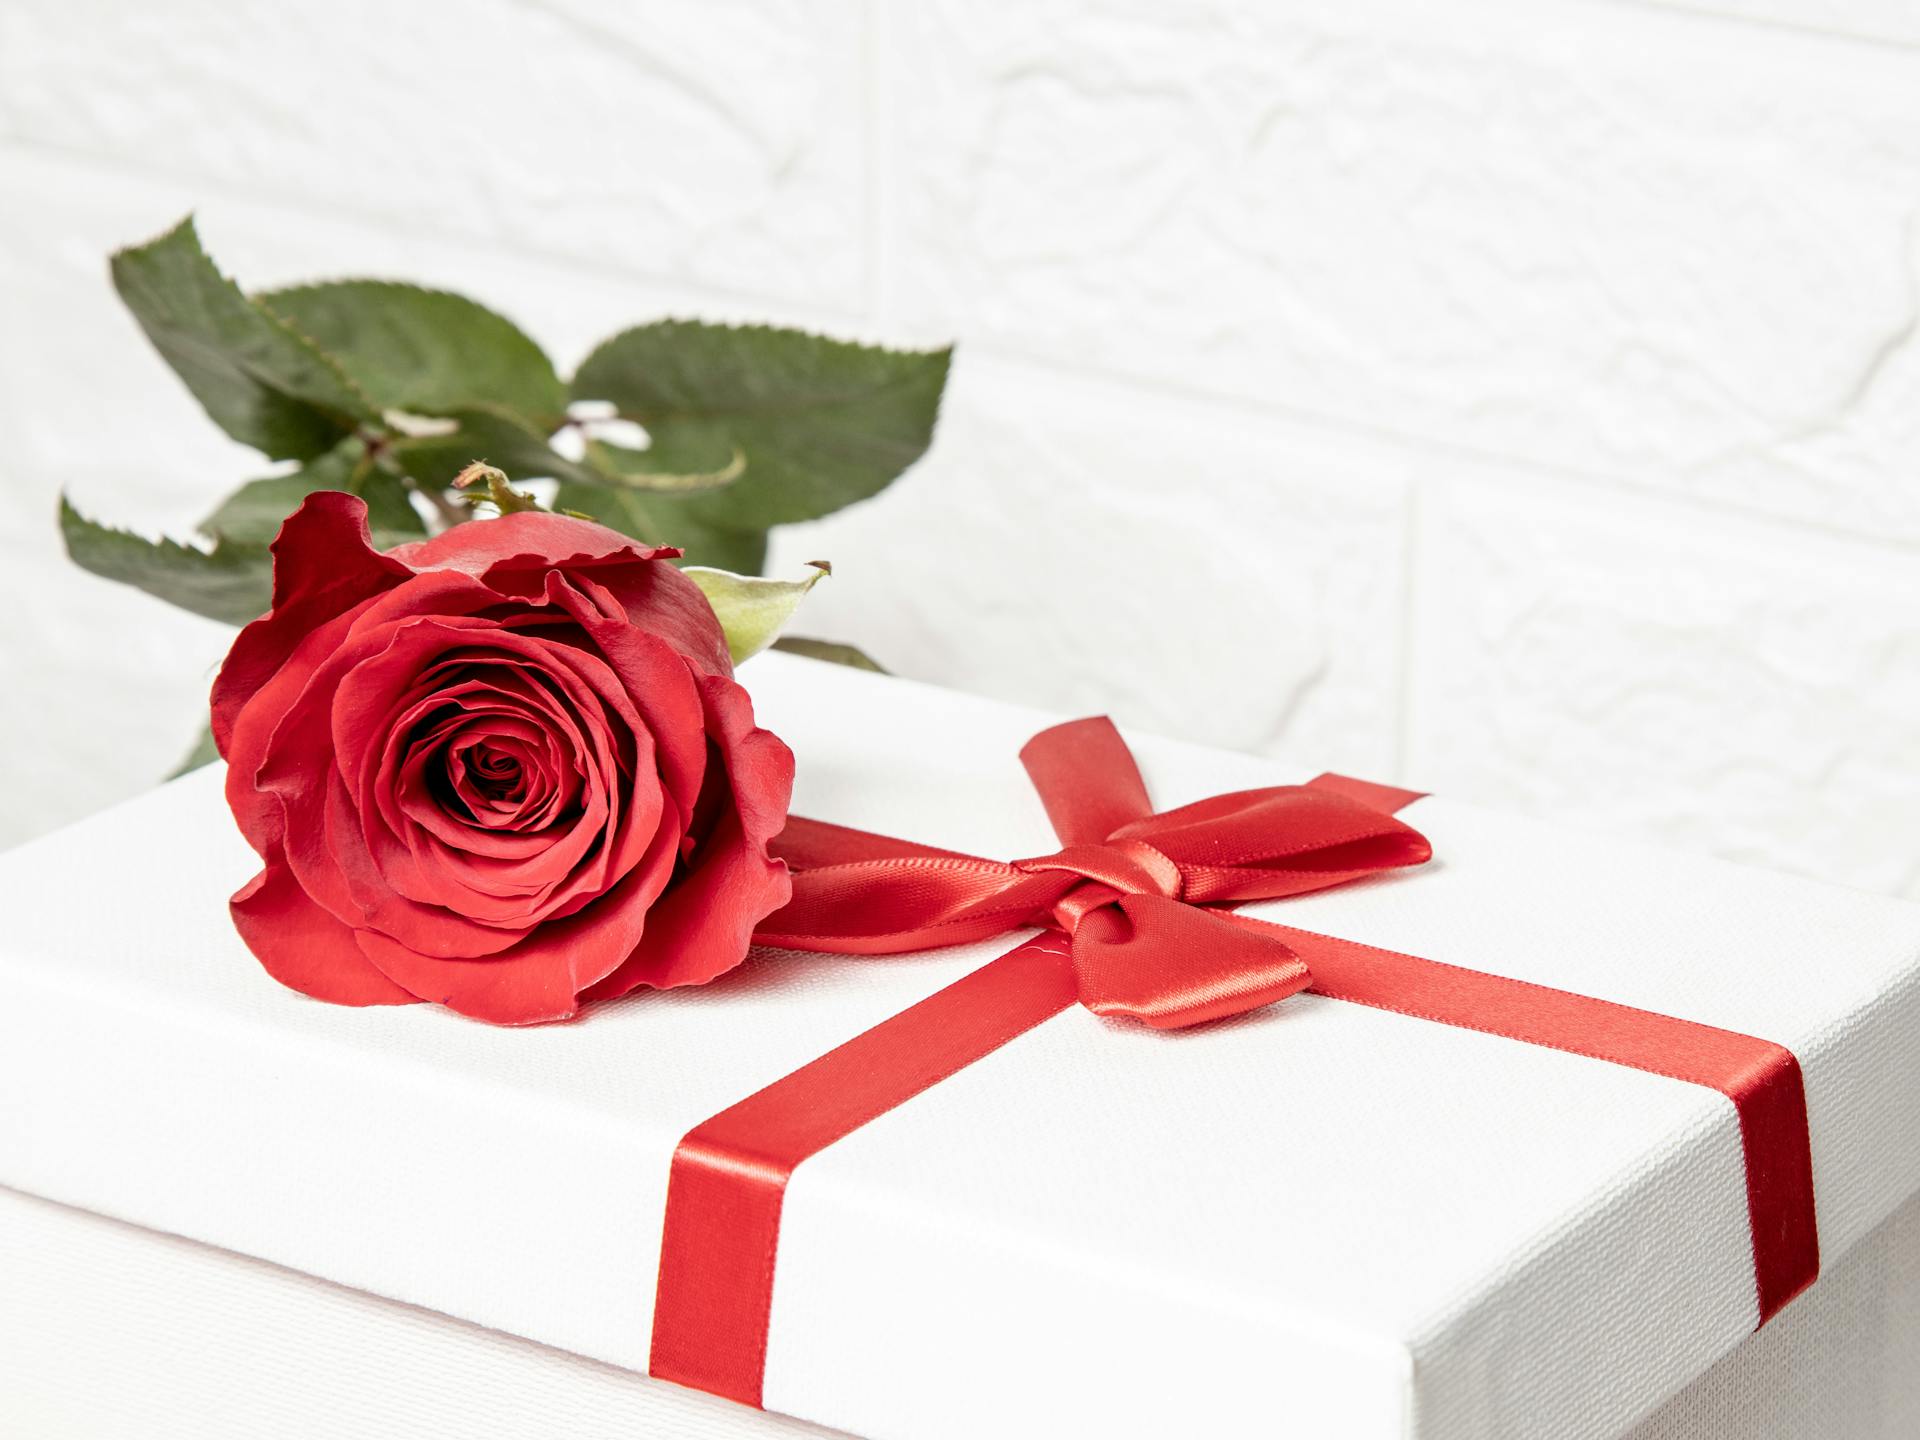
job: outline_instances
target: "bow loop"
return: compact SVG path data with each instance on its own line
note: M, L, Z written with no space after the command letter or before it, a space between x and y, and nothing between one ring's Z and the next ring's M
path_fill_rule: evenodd
M1141 818L1115 832L1114 840L1146 839L1180 867L1187 899L1197 904L1284 898L1344 884L1386 869L1422 863L1432 856L1428 841L1404 822L1340 793L1314 786L1284 786L1231 793Z
M1269 1004L1310 984L1308 968L1272 927L1204 908L1308 893L1430 858L1426 839L1369 800L1379 788L1352 782L1246 789L1155 814L1132 754L1110 720L1094 718L1052 727L1031 739L1020 755L1063 845L1054 853L1007 864L795 818L773 848L794 870L793 900L756 932L759 943L860 953L893 953L984 938L1028 925L1054 926L1069 936L1081 1003L1091 1010L1163 1028L1196 1024Z
M1312 982L1307 964L1277 936L1232 924L1223 915L1153 895L1134 893L1090 913L1073 933L1072 950L1083 1005L1103 1017L1132 1019L1158 1029L1179 1028L1240 1014L1295 994Z
M1030 739L1019 755L1061 841L1067 845L1104 842L1124 825L1152 814L1152 806L1132 752L1107 716L1084 718L1051 727ZM1085 784L1088 775L1098 775L1098 784Z

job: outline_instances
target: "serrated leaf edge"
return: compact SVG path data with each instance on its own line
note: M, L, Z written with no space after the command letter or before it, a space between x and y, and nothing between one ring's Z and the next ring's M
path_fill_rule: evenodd
M368 415L378 415L379 408L365 391L335 358L286 319L246 293L235 279L219 266L206 247L197 227L197 212L191 211L175 224L144 241L120 247L109 256L109 266L134 252L146 249L185 231L197 252L217 278L243 302L293 339L339 381L344 389L363 403ZM367 417L348 415L338 417L356 429ZM263 383L268 383L243 362L236 359L235 364ZM290 397L317 410L327 409L304 397ZM268 388L278 389L269 383Z
M950 371L955 345L921 348L899 347L850 339L804 328L761 322L708 321L692 317L672 316L627 327L599 343L577 366L567 384L571 399L610 401L622 417L644 424L647 416L627 413L607 396L581 393L577 388L580 376L588 371L599 357L631 335L678 327L735 334L796 337L819 342L841 350L919 360L938 360L942 378L941 394L936 397L935 419L944 396L944 378ZM735 414L770 415L801 413L827 403L847 403L904 388L919 376L897 376L878 384L840 393L802 405L720 410L663 410L650 412L654 418L712 418Z

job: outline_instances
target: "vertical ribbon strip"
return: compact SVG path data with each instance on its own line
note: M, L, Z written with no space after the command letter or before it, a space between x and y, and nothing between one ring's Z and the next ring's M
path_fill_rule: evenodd
M762 943L856 953L895 953L1043 924L1044 933L699 1125L680 1142L671 1167L650 1364L654 1375L760 1407L782 1202L787 1182L800 1162L1074 1004L1163 1027L1192 1025L1266 1004L1300 990L1614 1063L1715 1089L1734 1102L1741 1130L1760 1324L1817 1277L1818 1248L1805 1091L1797 1059L1782 1046L1726 1030L1234 914L1230 906L1327 887L1428 858L1426 841L1391 816L1419 793L1328 774L1305 786L1242 792L1155 815L1126 744L1106 721L1079 721L1041 733L1021 754L1065 847L1052 856L1007 864L799 819L780 840L795 875L795 904L769 918Z
M672 1162L649 1369L656 1376L760 1408L780 1216L787 1182L800 1162L1074 1004L1077 993L1068 953L1056 934L1025 943L699 1125L680 1141Z

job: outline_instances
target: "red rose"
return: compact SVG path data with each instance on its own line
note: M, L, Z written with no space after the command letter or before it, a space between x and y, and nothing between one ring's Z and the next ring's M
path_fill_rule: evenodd
M785 822L793 758L779 738L755 726L749 695L733 679L725 637L705 596L656 549L591 523L544 512L462 524L431 540L376 552L359 498L329 491L310 496L275 540L273 609L239 634L212 691L213 734L228 763L227 801L266 868L230 902L237 929L267 970L286 985L324 1000L357 1005L430 1001L491 1022L526 1023L570 1017L584 999L707 981L742 961L756 923L788 901L790 878L766 847Z

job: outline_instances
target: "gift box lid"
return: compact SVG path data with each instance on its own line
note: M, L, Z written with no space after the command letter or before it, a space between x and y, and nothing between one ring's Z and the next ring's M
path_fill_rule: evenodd
M1305 993L1240 1019L1166 1034L1067 1009L805 1161L786 1188L765 1354L765 1407L870 1437L1300 1433L1327 1437L1615 1436L1738 1344L1759 1320L1739 1118L1727 1097L1699 1085L1408 1015ZM1002 954L1012 939L883 959L768 952L706 988L634 995L557 1026L500 1030L424 1007L354 1010L313 1002L269 980L231 930L224 900L258 868L227 814L217 765L0 858L0 1183L643 1371L648 1362L670 1161L690 1128ZM1829 1266L1920 1187L1920 906L1517 819L1433 795L1402 812L1435 845L1432 865L1251 910L1295 926L1761 1037L1792 1049L1804 1071L1821 1255ZM795 813L986 856L1037 855L1058 843L1014 756L1054 716L790 657L765 656L744 672L761 716L798 754ZM1310 778L1311 769L1129 734L1156 805Z

